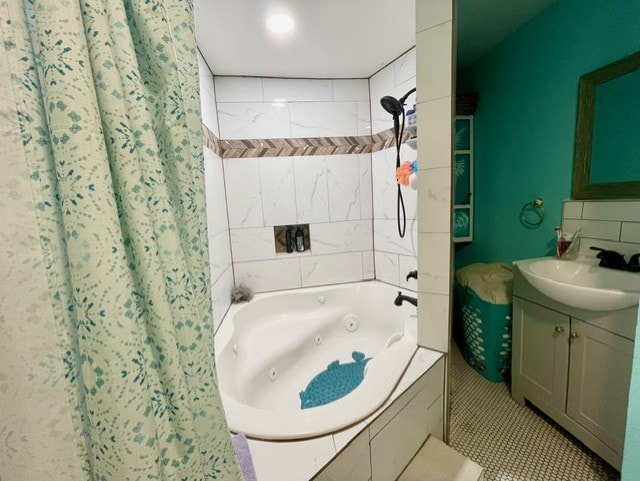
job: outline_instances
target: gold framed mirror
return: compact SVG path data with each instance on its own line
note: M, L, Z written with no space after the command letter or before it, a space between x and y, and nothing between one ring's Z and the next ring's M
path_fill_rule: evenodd
M640 198L640 111L640 51L629 56L593 71L580 77L579 86L573 181L573 199L586 199Z

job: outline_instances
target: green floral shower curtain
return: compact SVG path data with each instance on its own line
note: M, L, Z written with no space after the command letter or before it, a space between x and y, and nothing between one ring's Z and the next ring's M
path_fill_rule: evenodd
M232 449L218 392L214 368L202 153L202 140L192 5L189 0L26 0L19 2L2 0L0 4L4 49L9 63L20 130L31 178L38 227L60 350L56 353L62 366L85 479L105 481L148 480L241 480Z

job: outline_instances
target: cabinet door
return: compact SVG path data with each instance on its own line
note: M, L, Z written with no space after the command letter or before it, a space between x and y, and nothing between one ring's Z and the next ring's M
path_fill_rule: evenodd
M551 407L561 412L565 411L569 354L569 345L568 341L570 318L565 315L519 298L514 298L513 333L513 362L512 370L514 399L523 403L522 398L526 398L543 409Z
M626 422L627 405L634 347L632 341L573 318L571 328L571 350L567 414L617 452L622 454Z

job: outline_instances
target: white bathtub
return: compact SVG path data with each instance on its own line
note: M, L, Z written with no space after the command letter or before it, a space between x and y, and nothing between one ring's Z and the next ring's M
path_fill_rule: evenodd
M254 438L280 440L307 438L333 432L358 422L379 408L390 395L416 350L416 308L407 303L400 307L394 305L397 288L374 281L333 286L301 289L257 295L251 302L232 306L216 335L216 359L220 391L230 429ZM301 410L300 392L305 390L310 380L335 360L345 363L353 362L352 354L356 350L371 358L366 365L362 383L349 394L326 405Z

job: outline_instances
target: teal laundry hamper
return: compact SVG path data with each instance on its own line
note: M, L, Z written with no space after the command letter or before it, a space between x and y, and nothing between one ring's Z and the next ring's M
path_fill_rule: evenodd
M454 337L467 363L488 380L494 382L509 380L511 367L512 305L511 301L513 277L511 267L504 264L492 263L494 264L474 264L457 271L454 294Z

